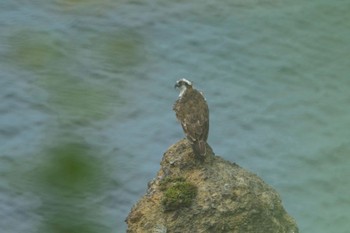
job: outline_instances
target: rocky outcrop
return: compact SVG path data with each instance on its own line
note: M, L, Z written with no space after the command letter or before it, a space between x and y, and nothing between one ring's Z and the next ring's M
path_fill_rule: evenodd
M277 192L256 175L243 169L236 164L228 162L213 154L211 148L207 147L207 154L204 158L196 157L192 151L191 146L187 140L183 139L168 149L163 157L160 170L154 180L149 183L148 190L145 196L133 207L126 220L128 227L127 233L188 233L207 232L218 233L222 232L245 233L297 233L298 229L294 220L287 214L282 205L281 200Z

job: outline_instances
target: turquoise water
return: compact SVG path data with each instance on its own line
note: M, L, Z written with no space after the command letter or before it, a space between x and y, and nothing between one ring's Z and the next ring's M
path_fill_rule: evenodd
M124 220L133 204L145 193L148 182L156 175L162 155L169 146L184 136L171 108L178 95L172 87L178 78L185 77L192 80L197 88L204 91L210 108L211 124L209 143L217 154L244 167L260 176L280 193L286 210L296 219L301 232L347 233L349 228L350 150L350 106L350 80L348 76L350 69L350 3L346 1L262 1L250 0L193 2L195 1L99 1L85 0L37 1L33 3L19 0L0 3L1 36L0 59L1 74L0 83L0 175L0 227L5 232L59 232L64 230L74 232L125 232Z

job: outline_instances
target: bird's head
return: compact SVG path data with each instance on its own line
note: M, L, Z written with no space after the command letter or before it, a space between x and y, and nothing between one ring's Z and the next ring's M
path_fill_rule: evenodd
M185 91L186 89L191 88L192 88L192 83L188 80L183 78L183 79L178 80L175 85L174 88L175 86L175 88L180 90L180 94L179 97L181 97Z

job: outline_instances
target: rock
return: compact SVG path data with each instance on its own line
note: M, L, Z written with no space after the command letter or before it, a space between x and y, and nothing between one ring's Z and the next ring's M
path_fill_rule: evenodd
M169 148L164 155L161 164L161 168L154 180L150 182L146 195L133 207L126 220L128 227L127 233L188 233L207 232L218 233L222 232L245 233L299 233L296 223L286 212L283 207L278 193L257 176L232 163L214 155L210 147L207 148L207 155L203 158L196 158L187 139L183 139Z

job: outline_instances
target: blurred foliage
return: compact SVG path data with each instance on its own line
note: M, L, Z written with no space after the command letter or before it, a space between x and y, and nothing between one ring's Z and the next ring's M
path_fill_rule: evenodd
M145 51L145 40L142 35L135 30L125 29L117 30L113 32L97 32L83 31L74 36L74 34L67 38L53 32L24 28L20 30L16 30L10 38L9 43L11 50L9 54L13 61L23 66L28 69L42 74L43 69L55 73L67 74L71 72L72 67L82 65L84 66L78 67L82 73L86 70L85 64L91 69L101 69L104 71L129 71L135 66L139 65L146 60Z
M108 9L108 7L111 2L113 3L113 0L70 0L59 0L57 3L59 6L65 10L70 10L78 8L79 9L86 7L90 8L90 10L93 6L96 11L94 12L99 12L98 10L101 8L105 9L104 10Z
M16 169L16 178L13 182L20 185L20 188L28 189L41 199L41 205L38 210L38 214L43 217L39 232L52 233L75 233L82 232L95 233L111 232L98 222L102 222L100 206L96 202L101 194L106 191L112 180L107 176L108 167L107 163L98 158L98 151L91 148L86 144L82 143L63 143L57 142L54 147L50 147L42 151L37 158L30 161L35 161L35 164L24 164L24 166Z
M60 35L60 31L36 29L16 28L8 42L9 47L7 58L20 69L31 72L35 77L35 84L46 92L40 96L45 103L41 105L51 121L47 125L46 140L42 142L41 153L31 158L29 163L24 162L22 167L14 169L16 173L13 183L21 189L29 190L40 199L41 203L38 214L42 219L42 225L39 232L52 233L79 233L110 232L101 224L100 211L100 206L96 203L110 181L106 173L108 165L98 157L102 154L90 145L84 143L86 136L81 134L81 129L91 128L91 124L105 119L113 115L116 107L115 103L119 101L118 90L123 88L131 82L136 68L145 62L144 38L134 30L124 29L111 32L90 31L86 25L77 32L71 31L70 35ZM92 0L64 0L73 4L88 3Z
M99 120L108 117L114 109L116 101L121 103L118 91L123 88L132 80L126 73L132 72L135 67L141 65L146 59L144 45L144 39L140 34L133 30L119 30L112 32L91 33L90 31L84 31L76 35L70 35L70 38L66 38L52 32L30 29L15 30L9 42L10 48L8 56L12 59L14 64L17 64L26 69L34 72L37 78L37 84L42 88L47 91L50 107L64 124L68 121L83 123L90 122L90 120ZM102 77L104 80L99 81Z
M87 233L104 233L111 232L111 230L101 224L97 223L102 220L99 214L99 210L98 206L85 202L80 202L80 204L85 204L89 207L84 209L76 203L70 202L71 206L66 205L65 207L49 211L44 209L40 210L42 216L44 216L43 222L39 228L39 232L44 233L78 233L82 232ZM62 203L55 203L45 202L44 207L48 207L52 208L53 206L62 205Z
M104 68L115 72L128 71L135 66L139 65L146 60L144 45L144 38L140 34L133 30L120 30L113 33L107 33L101 34L94 38L90 41L92 50L99 55L104 64Z
M86 145L77 143L69 143L67 144L62 144L50 149L45 150L41 159L42 163L38 169L36 169L38 177L38 181L46 191L55 194L59 194L62 192L72 192L76 195L86 192L94 192L99 190L99 186L106 178L104 172L104 164L91 154L91 150Z
M54 66L58 60L63 58L63 54L60 50L59 42L50 34L44 31L35 31L23 29L16 32L13 35L10 39L9 43L12 49L10 56L13 60L18 62L18 63L31 70L36 70Z
M108 117L114 109L113 103L117 101L118 99L117 93L103 85L97 85L82 79L59 73L60 74L51 74L44 77L40 77L39 85L47 90L49 94L49 99L50 106L60 118L63 123L67 121L78 120L80 124L87 122L90 120L99 120Z

